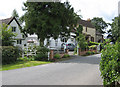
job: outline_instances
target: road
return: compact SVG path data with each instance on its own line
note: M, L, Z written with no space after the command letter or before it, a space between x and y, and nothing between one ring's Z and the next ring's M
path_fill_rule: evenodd
M99 66L100 58L100 54L96 54L98 55L86 56L88 57L75 56L71 56L74 58L69 60L56 63L54 63L42 65L31 67L24 68L12 70L6 71L2 71L2 84L5 85L102 85L102 80L100 76Z

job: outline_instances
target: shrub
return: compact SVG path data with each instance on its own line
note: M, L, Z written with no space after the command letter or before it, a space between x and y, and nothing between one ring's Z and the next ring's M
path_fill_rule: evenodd
M25 57L23 58L21 57L16 60L21 61L34 61L34 57L28 58L29 57Z
M66 58L71 56L68 54L64 54L63 58Z
M38 46L37 49L37 54L40 53L47 54L49 51L49 49L45 47L42 47Z
M47 61L48 59L48 55L49 49L45 47L41 47L39 46L38 45L37 50L35 58L34 56L35 60L42 61Z
M89 50L90 49L96 50L96 45L93 45L89 46Z
M95 54L94 50L93 52L92 50L91 54Z
M20 57L21 53L21 51L18 47L10 46L5 46L1 47L2 49L2 63L4 64L8 64L16 62L18 57Z
M91 51L87 51L89 52L86 52L86 55L91 55Z
M100 43L89 41L88 45L90 46L93 45L98 45Z
M41 53L37 54L34 58L35 60L40 61L48 61L48 55L46 54Z
M74 54L77 54L77 45L74 49Z
M59 55L58 53L54 55L54 58L58 58L57 59L61 58L60 53Z
M103 84L105 85L109 85L114 84L114 86L116 81L117 83L120 79L120 43L116 42L116 44L114 45L110 45L109 43L107 44L106 45L104 49L103 51L102 49L101 59L100 63L100 67L101 75L103 79Z

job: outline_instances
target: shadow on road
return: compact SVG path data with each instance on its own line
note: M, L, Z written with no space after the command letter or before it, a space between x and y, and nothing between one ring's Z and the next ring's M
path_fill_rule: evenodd
M82 63L95 64L99 64L100 62L100 58L101 60L100 56L102 55L98 54L97 55L85 56L81 56L71 55L72 59L64 61L58 62L59 63Z

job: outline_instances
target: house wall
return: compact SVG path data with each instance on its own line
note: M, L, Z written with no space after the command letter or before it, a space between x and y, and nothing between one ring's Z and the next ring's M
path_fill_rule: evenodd
M2 22L0 19L0 25L1 27Z
M12 38L19 39L23 39L22 36L23 38L22 34L23 35L20 30L19 27L19 26L15 20L13 20L8 27L9 30L11 27L16 27L16 32L14 32L12 33L16 33L16 37L14 37ZM14 45L14 46L18 46L22 47L22 44L17 44L17 40L15 40ZM22 42L23 44L23 41Z
M8 28L12 27L16 27L16 32L12 32L14 33L17 33L17 37L16 35L15 39L22 39L22 34L19 28L19 26L15 20L14 20L10 23L10 27L9 25Z
M96 42L97 42L103 38L103 36L101 35L96 35Z
M86 27L84 26L83 25L83 29L82 33L88 34L92 36L93 38L94 36L94 40L96 43L96 29L94 28L87 27L87 33L86 31ZM91 40L91 37L89 37L89 40Z
M62 42L60 36L59 38L55 40L51 37L49 40L49 46L53 48L58 49L60 50L61 48L61 44L65 42ZM67 41L66 44L71 43L73 43L75 46L75 38L74 38L70 37ZM45 39L44 43L44 47L47 43L47 39ZM72 40L70 39L72 38Z

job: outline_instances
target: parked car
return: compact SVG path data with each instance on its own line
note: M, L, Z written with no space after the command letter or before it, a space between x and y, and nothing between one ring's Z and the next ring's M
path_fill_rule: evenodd
M72 43L67 43L69 44L62 43L61 45L61 49L64 49L64 45L66 45L66 49L69 49L70 51L74 51L75 45Z

